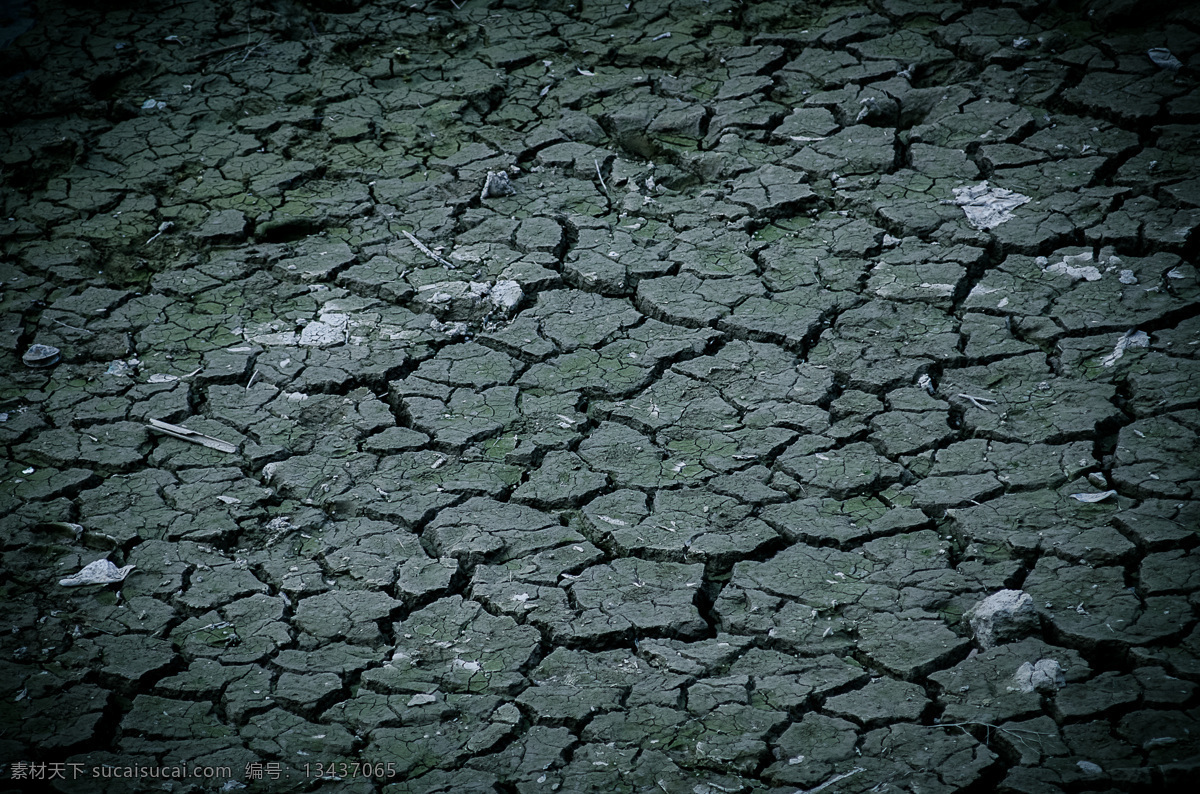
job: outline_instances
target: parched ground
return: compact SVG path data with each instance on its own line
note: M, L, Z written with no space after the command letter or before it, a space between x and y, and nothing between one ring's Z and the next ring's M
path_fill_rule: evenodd
M0 23L0 339L0 551L0 790L175 791L719 794L1180 791L1199 767L1200 291L1196 267L1200 218L1200 14L1130 2L771 2L717 0L376 2L6 2ZM131 568L122 582L71 587L59 583L98 559ZM62 360L39 368L34 344L58 348Z

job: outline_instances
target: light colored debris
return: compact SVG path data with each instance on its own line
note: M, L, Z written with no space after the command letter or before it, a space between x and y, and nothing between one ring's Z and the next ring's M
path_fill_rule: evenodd
M110 363L106 369L104 375L110 375L130 377L136 372L139 362L136 358L127 360L115 360Z
M152 374L147 379L147 383L163 383L184 380L193 377L201 372L204 368L198 368L190 373L180 376L161 373Z
M863 106L855 118L856 123L860 123L865 119L869 117L871 113L875 111L877 107L877 100L873 97L867 97L859 100L859 103Z
M49 522L39 525L42 530L52 530L65 535L71 536L76 541L80 540L84 533L84 528L81 524L69 522L59 522ZM27 471L26 473L32 473Z
M516 191L512 184L508 173L504 171L489 171L486 177L480 196L481 200L485 200L489 198L496 198L509 196L515 194Z
M451 263L437 254L408 231L402 229L402 234L420 251L433 260L444 267L449 268L455 267Z
M973 635L982 648L987 649L1000 643L1028 636L1037 631L1039 623L1032 596L1022 591L1006 589L996 592L974 606L967 614Z
M22 356L23 363L32 368L42 368L52 366L60 360L61 356L61 352L57 347L41 344L32 344Z
M1093 265L1085 264L1093 261L1093 253L1088 251L1074 255L1067 255L1059 262L1044 267L1044 272L1053 274L1066 275L1074 281L1085 280L1090 282L1100 280L1103 274Z
M1007 189L990 187L986 180L978 185L953 188L955 199L951 202L961 207L966 215L969 223L976 228L984 230L991 229L1011 219L1013 210L1029 202L1031 198Z
M49 318L55 323L60 326L71 330L90 335L95 335L95 332L88 329L82 328L68 324L56 318Z
M1065 685L1065 676L1061 666L1058 661L1050 659L1041 659L1035 663L1025 662L1016 671L1014 678L1018 691L1029 693L1035 691L1052 694Z
M326 347L341 343L345 340L348 331L349 315L343 314L323 313L319 320L311 321L305 325L300 334L299 345L314 347Z
M130 565L119 568L109 560L101 559L88 564L76 574L59 580L59 585L67 587L108 584L123 581L136 566Z
M1131 348L1148 348L1150 343L1150 336L1142 331L1130 330L1120 337L1113 351L1100 362L1103 367L1111 367L1123 356L1126 349Z
M147 425L155 431L183 440L198 444L229 454L235 453L239 450L237 446L221 440L198 432L185 427L168 423L155 419L149 419Z
M158 227L157 232L142 245L148 245L151 243L167 231L172 228L174 224L170 221L163 221Z
M973 396L965 393L960 393L955 396L966 399L978 408L991 413L991 409L987 408L985 404L996 404L997 401L992 399Z
M1079 493L1071 494L1070 497L1080 502L1087 503L1097 503L1118 495L1115 490L1107 490L1099 493Z
M500 280L493 285L487 295L489 301L495 309L505 314L512 312L520 303L524 297L524 293L518 282L510 280Z
M1152 62L1157 66L1173 73L1179 72L1183 65L1181 61L1170 52L1170 50L1164 47L1158 47L1147 50L1147 55Z
M518 282L510 280L501 280L493 284L483 282L446 281L423 285L418 288L415 300L428 307L439 316L449 319L464 320L485 319L498 315L509 316L524 299L524 293Z
M813 788L805 790L798 790L796 794L814 794L836 784L837 783L852 776L865 771L866 768L856 767L847 772L838 774L831 777Z
M444 334L447 337L452 339L462 337L467 335L470 329L466 323L462 322L442 322L435 319L430 322L430 329L435 332Z

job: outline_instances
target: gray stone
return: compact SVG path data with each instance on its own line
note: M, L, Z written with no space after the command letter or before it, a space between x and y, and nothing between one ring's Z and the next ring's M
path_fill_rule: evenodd
M1042 659L1035 663L1025 662L1017 670L1013 679L1017 688L1023 693L1040 692L1044 694L1052 694L1065 685L1065 677L1058 662L1052 659Z
M982 649L986 649L1000 643L1021 639L1037 631L1039 623L1032 597L1026 592L1015 590L1001 590L982 600L967 613L973 634Z

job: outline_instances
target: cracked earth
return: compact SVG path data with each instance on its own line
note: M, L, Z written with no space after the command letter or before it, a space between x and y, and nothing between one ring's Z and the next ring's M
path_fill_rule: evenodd
M344 0L95 4L40 0L3 6L0 257L0 552L0 762L11 790L533 793L1054 792L1180 790L1200 765L1200 564L1200 286L1197 282L1200 13L1117 0L818 4L719 0L375 2ZM102 770L177 767L222 769L206 779L117 779ZM87 778L50 780L55 764L81 764Z

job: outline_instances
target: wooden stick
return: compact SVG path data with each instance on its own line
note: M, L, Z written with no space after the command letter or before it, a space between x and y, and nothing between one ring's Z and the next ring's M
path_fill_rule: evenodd
M424 244L408 231L401 231L404 235L416 248L436 262L447 268L453 268L453 264L441 257Z
M236 453L239 449L235 445L181 426L168 423L154 419L148 419L148 426L155 431L183 440L199 444L229 454Z

